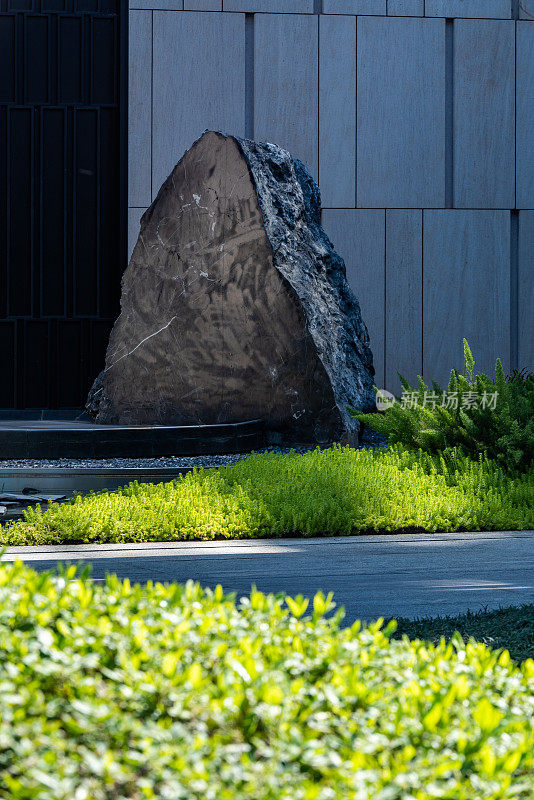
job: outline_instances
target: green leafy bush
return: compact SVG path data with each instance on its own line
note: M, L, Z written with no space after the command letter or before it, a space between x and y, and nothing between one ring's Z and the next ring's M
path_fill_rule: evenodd
M521 529L534 528L534 468L522 475L509 476L492 461L473 461L455 450L446 463L443 459L396 446L377 451L335 447L302 455L256 454L237 464L215 470L194 471L171 482L157 485L134 483L117 491L77 497L73 502L27 511L23 520L0 528L0 543L14 545L68 542L112 542L230 538L296 535L341 535L359 532L410 530L435 531Z
M0 569L0 716L0 796L12 800L164 800L335 800L347 797L368 800L429 800L435 798L462 800L526 800L534 794L534 662L527 660L519 669L505 652L492 652L484 644L442 641L437 645L389 639L395 625L339 628L340 616L325 618L331 599L318 594L308 612L305 599L268 596L254 591L237 606L234 597L193 584L133 586L112 576L102 585L74 576L74 566L60 576L38 574L19 563Z
M364 414L351 410L352 415L365 424L387 437L390 442L424 450L431 453L448 452L448 448L458 447L474 459L483 453L496 460L509 471L529 469L534 460L534 374L516 371L506 380L500 360L497 360L494 380L482 373L474 374L475 363L468 344L464 338L464 374L452 369L448 390L457 400L457 408L442 405L443 389L434 381L430 390L420 376L417 390L400 375L404 398L412 397L415 402L398 402L382 413ZM431 395L436 395L429 406L428 401Z

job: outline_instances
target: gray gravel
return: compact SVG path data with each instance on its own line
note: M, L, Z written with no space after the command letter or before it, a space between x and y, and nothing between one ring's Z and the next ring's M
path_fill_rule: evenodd
M194 467L203 468L224 466L246 459L251 453L240 453L224 455L178 456L147 458L71 459L66 458L41 460L42 459L22 459L0 460L0 469L26 469L30 468L41 469L59 469L94 468L107 469L130 468L165 468L190 469ZM366 429L361 446L375 448L382 446L386 443L385 439L373 431ZM289 453L292 449L299 454L313 450L315 446L276 447L269 447L257 452Z
M247 458L250 453L239 453L226 455L176 456L145 458L74 459L39 460L35 459L20 460L10 460L0 461L0 468L51 468L55 469L62 468L100 468L104 469L131 468L173 468L180 469L196 467L214 467L228 465ZM289 448L269 448L269 452L290 452ZM305 452L308 448L294 448L298 452ZM267 452L266 449L258 452Z

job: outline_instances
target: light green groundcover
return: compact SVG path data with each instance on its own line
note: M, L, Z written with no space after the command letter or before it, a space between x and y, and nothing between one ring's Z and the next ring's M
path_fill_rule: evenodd
M377 451L335 447L302 455L258 454L230 467L192 472L168 484L133 484L121 490L77 498L75 502L27 512L25 520L0 528L0 544L33 544L61 542L111 542L229 538L297 535L339 535L361 532L409 530L434 531L520 529L534 528L534 469L522 474L507 475L493 461L475 461L454 452L448 461L395 446Z
M382 631L379 622L361 630L359 624L340 630L338 617L324 618L331 601L319 593L309 608L303 599L266 596L256 591L238 604L220 588L204 591L197 584L133 586L112 576L103 585L74 577L74 566L60 576L38 574L19 563L0 568L0 797L15 800L288 800L498 800L527 800L534 796L534 662L527 659L519 669L506 652L492 652L484 644L442 641L437 645L389 639L394 625Z

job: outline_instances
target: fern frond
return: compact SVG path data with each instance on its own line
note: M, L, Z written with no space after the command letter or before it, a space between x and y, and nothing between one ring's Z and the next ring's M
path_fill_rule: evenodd
M463 341L464 357L464 371L465 375L471 383L473 382L474 370L475 362L470 348L468 342L464 337Z

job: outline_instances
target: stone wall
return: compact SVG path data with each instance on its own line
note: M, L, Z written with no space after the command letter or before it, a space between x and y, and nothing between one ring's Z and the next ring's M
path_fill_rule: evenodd
M445 381L451 364L461 365L461 337L467 336L480 368L491 370L496 356L502 356L506 368L534 366L534 0L225 0L130 0L129 203L131 249L136 239L140 217L181 155L206 128L278 143L305 162L321 186L324 225L347 265L348 276L370 332L379 385L398 391L397 369L413 379L418 372Z

